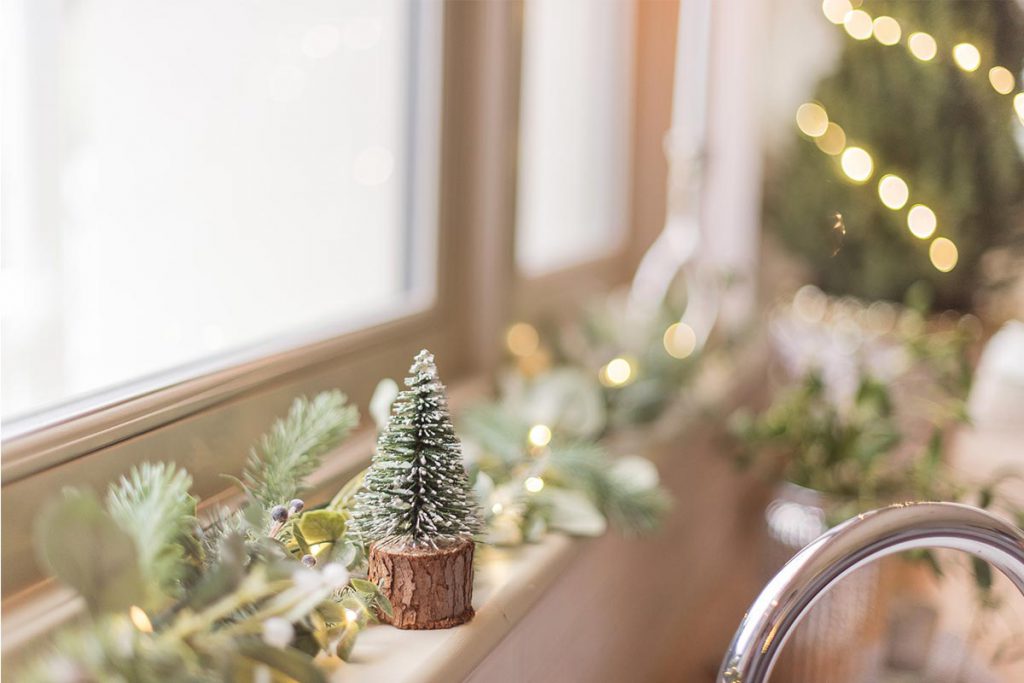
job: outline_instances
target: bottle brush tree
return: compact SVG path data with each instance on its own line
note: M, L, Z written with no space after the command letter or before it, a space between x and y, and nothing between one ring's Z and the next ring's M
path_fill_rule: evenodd
M390 622L402 628L445 628L471 619L473 536L480 528L480 516L463 463L461 447L450 418L444 384L440 382L432 354L424 349L416 356L405 386L392 405L390 421L379 437L375 454L364 481L364 488L357 496L354 514L355 528L370 545L370 580L376 580L395 608Z

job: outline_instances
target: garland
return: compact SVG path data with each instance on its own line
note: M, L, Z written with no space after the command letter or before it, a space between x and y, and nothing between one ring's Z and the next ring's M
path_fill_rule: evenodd
M352 515L365 472L352 479L324 507L308 508L302 498L306 480L359 423L357 411L340 391L329 391L310 399L300 398L251 451L240 478L230 477L246 495L241 509L217 508L203 524L197 518L190 474L172 463L143 463L110 487L104 502L88 491L70 489L44 509L36 523L36 546L44 568L83 597L88 612L79 623L61 629L20 673L25 681L160 680L206 681L286 677L299 681L325 681L316 656L349 658L359 633L393 608L377 586L365 578L367 546ZM611 524L629 534L653 532L670 502L651 463L637 456L614 459L601 443L617 428L650 422L670 405L691 368L661 348L663 325L677 319L666 305L629 341L607 339L608 327L594 326L608 311L598 311L547 350L538 345L529 354L513 353L520 368L506 379L498 401L471 409L463 421L470 481L485 514L480 540L506 546L536 540L550 529L577 535L600 535ZM381 431L398 387L390 380L383 380L369 406ZM537 422L524 402L527 393L551 406L548 423ZM573 413L582 390L597 415ZM627 363L629 376L608 374L615 359ZM544 362L530 366L528 356L543 351Z

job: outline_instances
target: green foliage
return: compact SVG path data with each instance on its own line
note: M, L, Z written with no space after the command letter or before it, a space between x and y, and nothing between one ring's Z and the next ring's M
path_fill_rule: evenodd
M358 412L355 406L348 405L346 396L337 390L318 394L312 401L304 398L295 399L287 417L274 423L269 433L263 436L250 453L241 481L247 493L267 511L277 504L285 504L302 493L302 483L319 465L324 454L343 440L358 422Z
M515 514L525 537L531 537L530 528L541 522L547 526L578 535L597 535L603 532L603 525L597 524L587 506L627 534L644 534L654 530L671 503L668 495L658 484L656 471L648 461L638 458L613 460L599 443L554 435L551 442L539 453L529 445L528 436L530 425L501 404L485 404L467 412L463 424L464 435L479 449L477 465L490 482L512 483L515 490L510 502L508 484L488 494L502 507L502 514ZM544 489L535 495L523 490L523 483L528 476L542 476ZM565 496L559 492L574 492L582 495L583 499Z
M134 604L141 604L146 596L148 578L141 571L138 552L132 536L121 528L102 507L94 495L89 492L67 489L61 498L45 508L37 520L35 531L35 545L42 564L59 580L74 589L83 597L90 612L94 615L127 609Z
M982 255L998 247L1019 255L1024 240L1018 215L1024 203L1024 159L1014 137L1019 127L1008 97L998 94L989 86L984 69L966 75L948 57L922 63L904 49L848 39L837 27L844 48L835 71L820 82L813 96L846 132L848 143L865 147L875 159L876 175L862 186L845 181L836 158L824 155L811 140L794 137L780 158L769 159L765 179L765 222L790 249L805 259L812 269L814 282L830 293L902 301L916 282L926 284L939 308L969 309L980 287L1017 274L1012 266L1003 273L983 273ZM865 0L863 8L873 16L884 14L895 17L907 31L927 31L943 47L966 41L978 46L987 64L1002 64L1018 74L1024 57L1024 14L1017 2ZM938 233L955 241L960 261L951 273L939 273L929 264L928 242L914 238L906 228L906 209L892 212L877 200L877 180L881 172L897 173L909 183L912 200L932 207L939 218ZM831 228L837 212L842 215L847 230L837 252Z
M440 383L432 355L424 349L416 357L405 382L407 389L399 393L392 405L391 419L379 437L372 463L365 476L363 490L357 494L353 520L359 533L368 541L382 541L434 547L456 539L471 537L481 527L478 512L462 461L461 447L450 419L444 385Z
M120 527L132 536L137 551L139 570L151 585L144 606L158 606L165 596L177 594L187 569L198 567L201 550L194 538L196 502L188 493L192 480L187 472L167 463L145 463L133 469L108 490L107 505L110 514Z

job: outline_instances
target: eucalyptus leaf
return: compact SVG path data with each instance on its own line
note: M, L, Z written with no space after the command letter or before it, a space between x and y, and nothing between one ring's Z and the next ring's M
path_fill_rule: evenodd
M306 543L312 545L337 541L344 535L347 525L345 516L336 511L324 509L325 510L314 510L304 513L299 520L298 527Z
M146 594L146 583L139 569L137 549L133 540L103 509L93 493L69 489L62 498L43 510L35 526L36 545L41 563L59 580L75 589L84 599L88 608L93 614L126 610L132 605L143 604Z
M544 499L550 506L548 521L548 527L578 536L601 536L607 529L607 523L605 517L589 498L580 492L571 490L550 489Z
M356 578L353 578L349 581L354 589L360 592L370 594L375 594L379 592L379 588L375 583L368 580Z

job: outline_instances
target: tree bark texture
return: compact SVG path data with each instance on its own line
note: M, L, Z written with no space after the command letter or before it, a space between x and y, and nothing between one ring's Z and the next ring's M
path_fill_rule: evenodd
M393 605L393 618L380 613L381 620L402 629L436 629L447 628L468 622L473 617L472 598L474 542L470 540L461 540L451 545L437 549L372 544L369 555L369 579L377 584Z

